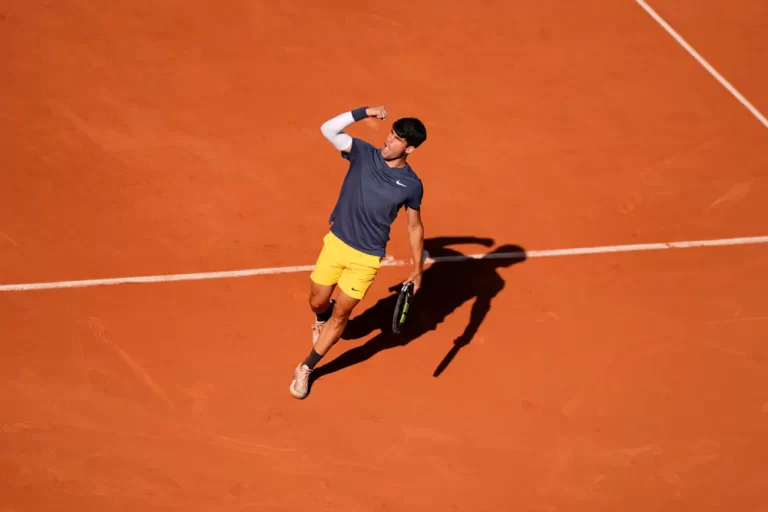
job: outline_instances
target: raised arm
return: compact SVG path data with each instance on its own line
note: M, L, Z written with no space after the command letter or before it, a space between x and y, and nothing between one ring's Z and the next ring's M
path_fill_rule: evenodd
M385 120L387 113L384 107L369 108L362 107L342 113L324 123L321 127L321 131L324 136L335 148L344 153L348 153L352 145L352 137L343 131L352 124L368 117L377 117Z

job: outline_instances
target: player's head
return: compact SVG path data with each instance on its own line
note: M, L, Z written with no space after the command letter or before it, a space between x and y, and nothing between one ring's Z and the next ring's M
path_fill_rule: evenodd
M382 148L382 157L386 160L394 160L405 157L421 145L427 138L426 128L421 121L415 118L401 118L394 123L392 129L385 142Z

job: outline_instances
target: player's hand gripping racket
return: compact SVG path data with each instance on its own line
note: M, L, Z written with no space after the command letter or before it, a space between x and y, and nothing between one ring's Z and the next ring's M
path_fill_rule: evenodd
M394 334L400 334L406 321L414 291L414 283L409 282L402 285L398 297L393 317L392 328Z

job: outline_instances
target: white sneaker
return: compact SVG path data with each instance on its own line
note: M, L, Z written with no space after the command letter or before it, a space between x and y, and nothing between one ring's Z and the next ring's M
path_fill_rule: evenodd
M298 399L303 399L308 395L309 389L309 379L312 371L306 364L302 363L294 370L294 377L289 389L293 396Z
M313 331L313 345L316 344L320 336L320 334L327 321L320 321L315 318L315 321L312 327ZM330 309L332 313L335 302L332 298L330 301Z

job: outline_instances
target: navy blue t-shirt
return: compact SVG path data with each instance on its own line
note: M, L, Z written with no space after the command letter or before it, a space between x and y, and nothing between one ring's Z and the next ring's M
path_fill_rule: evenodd
M423 193L423 187L420 179L408 164L400 168L390 168L377 148L359 138L354 138L349 154L342 153L342 157L351 163L343 183L337 203L330 217L331 231L340 239L350 246L362 252L376 256L384 257L390 233L390 228L401 207L406 206L415 209L420 209Z

